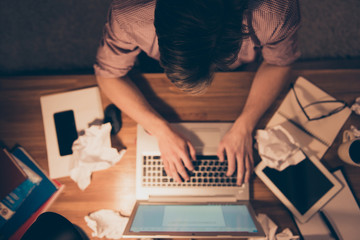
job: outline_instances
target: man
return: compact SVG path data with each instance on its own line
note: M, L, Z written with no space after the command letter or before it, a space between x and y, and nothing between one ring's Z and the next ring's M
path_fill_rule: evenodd
M255 76L243 111L223 138L218 148L218 156L221 162L227 157L229 177L237 170L237 185L248 182L253 168L252 133L258 121L274 100L287 82L290 65L301 55L297 49L296 34L300 20L298 2L294 0L261 1L257 0L208 0L119 0L112 3L101 44L98 51L97 61L94 66L99 86L114 104L140 124L150 133L157 138L166 173L178 181L189 179L186 169L193 170L192 160L195 160L195 150L191 143L178 134L149 104L127 75L135 63L137 55L142 51L152 58L159 60L166 74L173 84L185 92L192 94L203 93L210 84L215 69L234 69L244 63L254 61L261 55L263 60Z

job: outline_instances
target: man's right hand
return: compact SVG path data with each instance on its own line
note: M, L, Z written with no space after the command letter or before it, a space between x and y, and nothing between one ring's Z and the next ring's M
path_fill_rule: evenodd
M194 160L196 160L196 153L195 149L189 140L181 136L174 130L170 126L166 130L157 135L156 135L164 166L167 175L173 178L177 182L182 182L182 179L188 182L189 177L185 168L189 171L193 171L194 169L192 162Z
M142 126L151 134L157 138L166 173L178 182L182 182L182 179L189 180L189 177L185 168L191 171L194 169L192 162L196 158L195 150L191 143L171 128L168 122L164 119L151 107L142 94L133 82L128 76L120 78L107 78L97 77L98 83L101 89L106 95L116 106Z

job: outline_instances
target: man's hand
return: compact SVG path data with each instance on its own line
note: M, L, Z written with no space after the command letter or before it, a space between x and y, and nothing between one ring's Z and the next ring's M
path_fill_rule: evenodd
M228 165L227 176L232 176L237 168L237 185L249 182L251 174L253 170L254 165L253 154L253 144L252 131L246 128L246 126L239 124L238 125L234 124L232 128L227 132L221 141L219 145L217 154L221 163L225 161L225 156L227 157Z
M177 182L182 182L182 179L188 182L189 178L185 167L190 171L195 170L191 161L196 159L196 152L193 146L190 141L184 138L170 128L166 132L158 136L157 136L159 148L161 153L161 157L163 161L165 172Z
M121 78L105 78L97 77L97 80L102 90L113 103L125 113L141 125L151 134L157 138L165 170L168 175L174 178L178 182L182 182L181 177L185 180L189 180L189 177L185 168L185 167L191 172L194 168L191 161L196 159L195 150L191 143L173 130L166 120L165 120L151 107L137 87L129 77L126 76Z
M256 126L256 125L260 118L274 101L284 87L289 81L290 66L277 66L269 64L264 61L259 68L255 76L246 102L241 114L236 120L234 124L227 134L223 138L218 149L218 156L220 161L224 161L224 155L227 155L228 167L227 175L232 175L237 167L237 184L241 185L244 181L248 182L253 169L254 162L253 157L253 142L252 133Z

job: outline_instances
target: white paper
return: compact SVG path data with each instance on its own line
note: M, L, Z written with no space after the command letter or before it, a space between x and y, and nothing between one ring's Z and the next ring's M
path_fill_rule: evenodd
M93 230L92 235L94 237L102 238L104 237L108 239L120 239L122 236L125 228L129 218L122 216L117 212L107 209L103 209L97 211L90 214L84 218L89 227Z
M266 214L257 214L257 219L262 227L266 236L265 238L257 238L253 239L262 240L291 240L300 239L299 236L295 235L292 234L291 230L287 228L285 229L281 232L276 234L278 227ZM249 238L249 240L251 240L254 238Z
M78 185L81 190L83 190L90 184L92 172L109 168L120 160L124 154L126 150L124 149L119 152L114 148L111 147L111 137L110 139L111 123L107 123L99 126L95 125L91 126L90 128L86 129L84 135L80 136L73 144L72 148L73 152L73 160L74 162L73 167L70 172L70 176Z
M257 130L255 138L257 141L257 146L259 154L262 160L267 166L281 171L291 165L295 165L305 158L305 156L302 152L299 147L291 136L283 127L279 126L274 126L274 127L262 130Z

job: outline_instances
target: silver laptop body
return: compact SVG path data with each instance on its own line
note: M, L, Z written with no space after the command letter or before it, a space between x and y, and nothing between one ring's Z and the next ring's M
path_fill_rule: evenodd
M123 238L190 238L215 238L219 239L230 238L261 238L266 237L257 219L249 200L249 185L244 183L241 187L236 185L236 176L232 177L220 176L219 172L226 173L226 165L220 164L216 156L218 145L221 139L233 123L206 123L200 122L198 123L177 123L171 124L177 131L189 139L196 149L197 161L193 163L195 168L194 175L190 175L190 181L185 183L177 183L173 181L163 173L163 167L156 139L148 134L142 127L138 125L137 134L136 191L137 200L123 234ZM196 178L198 181L191 180Z

